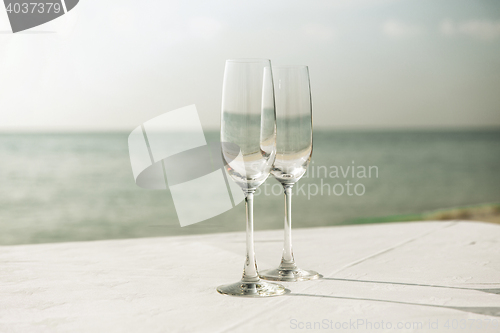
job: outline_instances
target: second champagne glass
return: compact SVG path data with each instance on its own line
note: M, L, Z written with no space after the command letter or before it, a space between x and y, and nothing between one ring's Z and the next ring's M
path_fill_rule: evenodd
M308 66L283 66L281 67L273 67L277 122L277 153L275 163L271 173L283 185L285 198L284 239L284 248L281 263L278 268L261 272L261 277L268 280L294 282L315 279L321 276L317 272L298 268L295 263L292 248L291 225L291 207L292 187L305 173L311 158L313 145L312 138L312 107Z
M276 156L276 120L273 81L270 61L266 59L236 59L226 61L223 88L221 127L222 156L229 175L242 189L245 195L246 213L246 238L247 252L242 279L238 282L217 287L219 293L237 296L248 296L253 297L282 295L286 289L280 285L262 281L259 277L255 258L253 236L253 199L255 191L268 177Z

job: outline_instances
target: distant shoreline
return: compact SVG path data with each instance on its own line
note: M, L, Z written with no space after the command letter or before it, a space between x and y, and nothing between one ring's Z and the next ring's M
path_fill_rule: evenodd
M458 220L465 220L487 222L500 224L500 203L490 203L486 204L457 207L445 209L441 209L422 213L401 215L395 215L379 217L373 217L352 219L343 224L349 225L352 224L367 224L374 223L397 222L415 221Z

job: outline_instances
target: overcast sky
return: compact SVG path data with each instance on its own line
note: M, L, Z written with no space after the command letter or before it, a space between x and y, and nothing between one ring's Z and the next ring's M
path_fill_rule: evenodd
M244 57L270 58L275 65L294 64L310 65L315 127L356 128L458 127L500 126L500 1L448 0L305 0L255 0L246 6L240 1L186 1L80 0L79 4L67 14L51 22L22 33L12 35L5 10L0 9L0 130L131 130L150 118L182 106L196 103L204 128L218 128L220 119L221 90L225 59Z

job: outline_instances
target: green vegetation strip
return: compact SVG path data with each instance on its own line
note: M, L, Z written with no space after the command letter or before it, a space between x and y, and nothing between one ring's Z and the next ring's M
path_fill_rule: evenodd
M377 217L358 218L349 220L341 224L358 224L381 223L413 221L436 220L465 220L472 219L483 216L489 216L500 215L500 203L489 203L491 204L486 204L467 206L445 209L441 209L433 211L416 214L396 215Z

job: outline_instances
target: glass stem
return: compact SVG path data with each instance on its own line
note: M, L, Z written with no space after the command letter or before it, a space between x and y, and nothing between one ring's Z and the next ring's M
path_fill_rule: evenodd
M291 221L291 204L292 190L293 184L284 184L285 209L284 228L284 244L282 260L279 268L281 269L292 270L297 268L294 259L292 247Z
M254 247L253 230L253 198L255 190L248 190L245 192L246 220L246 258L242 280L244 282L258 282L259 278L257 268L255 257Z

